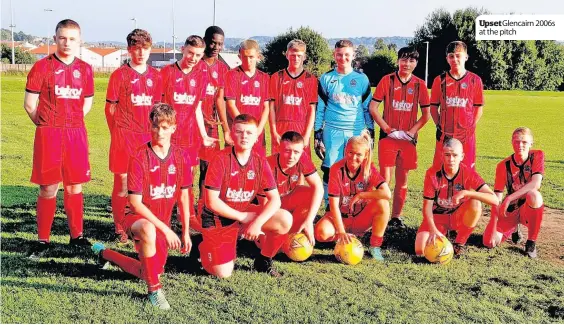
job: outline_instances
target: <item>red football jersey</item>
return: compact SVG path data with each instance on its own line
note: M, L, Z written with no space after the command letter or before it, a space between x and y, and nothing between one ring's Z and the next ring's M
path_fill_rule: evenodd
M270 97L276 104L276 121L285 121L300 122L304 123L304 130L307 123L308 114L313 114L310 104L316 104L318 100L318 90L317 92L318 83L317 78L312 74L304 70L299 76L295 77L290 76L287 70L283 69L273 74L270 79Z
M259 194L276 189L276 183L271 170L266 160L253 151L248 161L245 165L241 165L237 159L233 147L226 148L216 155L209 165L204 184L205 188L220 192L219 198L232 208L241 211L246 211L252 200Z
M383 120L393 129L405 131L409 131L417 121L418 113L418 106L422 109L430 106L428 91L424 81L416 76L412 75L409 81L403 84L397 72L384 76L378 84L374 92L372 100L379 102L384 101ZM381 129L380 134L380 138L384 138L386 135Z
M149 208L153 214L169 226L173 207L180 197L181 190L192 187L193 178L190 169L191 163L188 156L185 151L175 146L171 146L167 155L164 159L159 158L154 152L149 141L146 146L140 147L131 157L129 162L127 183L129 194L141 194L143 204ZM131 210L131 214L136 213Z
M238 109L241 114L249 114L259 121L264 110L264 103L270 101L269 90L269 75L257 69L254 75L250 78L240 67L227 71L225 83L225 100L234 100ZM231 126L232 117L228 117L229 126Z
M368 180L366 182L363 178L364 168L362 167L357 170L356 174L352 177L349 176L348 169L346 165L346 160L342 159L331 166L329 174L328 191L328 196L333 197L339 197L340 210L343 217L352 217L357 215L363 210L367 203L366 201L361 200L350 209L350 200L358 193L378 189L386 181L380 174L373 163L370 164L371 173Z
M540 174L544 176L544 152L540 150L530 150L528 159L519 166L515 161L514 155L512 155L502 161L497 165L494 191L503 193L506 188L508 196L518 190L531 181L532 176L536 174ZM524 204L526 201L524 197L510 203L508 210L510 212L518 208Z
M313 174L317 171L310 158L303 153L299 161L285 172L282 169L279 162L280 154L275 154L268 157L267 160L270 168L273 174L281 197L291 193L299 184L300 175L307 177Z
M45 126L68 127L84 127L84 99L94 95L94 84L92 71L92 67L85 62L75 57L72 63L68 64L63 63L55 54L51 54L35 63L27 76L26 92L39 94L39 99L37 109L37 119L38 125Z
M209 82L207 70L194 67L189 73L184 73L177 62L162 68L161 73L163 84L163 102L171 105L176 112L177 129L172 138L173 143L182 147L200 147L201 138L197 124L195 114L196 109L199 103L203 101L206 95L206 88Z
M431 98L431 104L440 106L439 117L441 131L448 136L456 138L460 140L464 140L468 131L472 131L471 127L474 125L474 111L475 107L484 106L483 86L481 78L477 75L471 72L467 71L465 75L459 79L453 78L448 71L436 77L432 85Z
M455 205L452 201L452 197L457 193L463 190L473 190L478 191L486 184L482 178L472 169L461 163L457 174L451 180L446 176L443 168L438 170L433 168L428 169L425 176L423 195L425 199L434 201L433 210L433 214L449 214L455 211L462 203Z
M225 75L229 69L227 65L219 60L215 60L214 64L208 65L203 59L198 63L199 69L207 72L209 80L206 90L206 95L203 101L202 112L203 112L204 120L207 124L216 124L219 120L217 110L215 106L215 97L219 88L225 88Z
M160 72L151 66L147 66L147 70L142 74L133 69L128 63L120 67L111 74L107 91L106 102L117 104L116 109L114 114L115 126L123 128L140 133L146 133L150 132L151 126L149 119L149 115L153 105L161 101L162 93L162 84Z

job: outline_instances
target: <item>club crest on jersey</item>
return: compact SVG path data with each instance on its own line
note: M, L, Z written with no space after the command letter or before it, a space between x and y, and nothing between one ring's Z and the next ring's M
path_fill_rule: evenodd
M259 88L260 87L260 83L258 81L254 81L254 86L255 88Z
M150 185L150 195L152 199L172 198L174 195L176 188L176 184L172 186L166 186L163 182L160 186L156 186Z
M151 79L147 79L146 81L146 85L149 87L152 87L153 85L153 83Z
M464 81L461 85L462 90L463 89L466 89L468 87L466 83Z
M212 77L215 79L219 78L218 77L218 73L215 71L212 72Z
M298 83L297 81L297 88L303 88L303 84L300 80Z
M242 187L238 190L236 190L229 188L227 188L226 199L231 202L247 202L251 200L253 198L254 194L254 190L250 191L243 191Z
M415 91L411 88L407 88L409 89L407 91L409 95L412 95L414 92Z
M525 165L523 169L525 172L530 172L531 171L531 167L529 165Z
M455 183L454 188L456 191L460 191L464 190L464 188L462 184L456 184Z
M174 165L170 165L168 168L168 174L176 174L176 167Z
M152 105L152 96L148 96L143 93L144 94L138 95L131 94L131 102L132 102L134 106L148 106Z
M294 182L296 182L298 180L299 176L297 175L292 175L291 177L291 181Z
M356 87L357 83L356 79L352 79L350 82L350 86L352 87Z
M57 85L55 85L55 94L58 98L71 99L80 99L81 94L82 92L82 88L78 89L72 88L69 86L64 87L60 87Z
M247 175L247 179L251 180L255 179L255 175L256 176L254 171L253 170L249 170L251 171L248 171Z
M365 182L359 182L357 185L357 189L360 190L364 190L366 186L364 183Z
M74 70L73 73L74 78L78 78L77 79L81 77L81 74L79 70Z
M196 85L195 80L193 79L190 80L190 85L191 87L195 87Z

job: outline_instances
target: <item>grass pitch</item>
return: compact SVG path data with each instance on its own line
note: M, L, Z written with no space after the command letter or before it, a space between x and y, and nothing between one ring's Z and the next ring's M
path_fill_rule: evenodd
M405 208L406 222L409 228L402 236L386 236L385 263L377 263L366 257L359 265L352 267L339 264L333 256L331 245L318 245L311 259L303 263L292 263L279 254L275 263L285 276L278 280L251 270L254 245L244 241L240 243L234 276L226 281L207 276L200 270L195 250L189 258L171 252L162 283L173 309L168 312L155 311L145 302L145 284L115 268L99 272L89 251L73 251L67 247L68 235L61 194L52 234L53 247L48 256L35 263L25 258L27 247L36 239L35 206L37 187L30 183L34 126L29 120L23 108L25 76L2 77L1 120L2 233L1 267L2 323L9 323L350 323L561 323L564 319L564 253L562 223L562 211L553 211L544 226L554 228L541 230L538 247L540 258L534 262L520 255L519 247L506 244L494 250L487 250L480 245L484 222L470 239L468 255L445 266L422 263L413 257L413 244L416 230L421 220L420 214L423 176L432 159L434 147L434 126L431 122L422 130L418 147L420 168L410 174L408 200ZM529 126L535 134L535 146L546 152L546 174L541 191L548 207L564 210L564 158L560 128L564 123L564 94L553 92L487 91L483 118L478 125L478 171L489 184L493 184L496 163L511 153L510 139L512 130L519 126ZM87 237L106 243L113 230L112 219L106 211L112 186L112 176L108 170L109 137L103 112L108 78L97 78L94 107L86 119L93 179L85 188L85 229ZM130 248L124 252L134 256Z

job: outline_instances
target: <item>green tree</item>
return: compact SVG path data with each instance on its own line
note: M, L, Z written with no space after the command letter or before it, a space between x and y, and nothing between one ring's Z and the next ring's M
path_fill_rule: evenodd
M33 64L36 60L35 56L27 52L25 52L20 48L15 48L14 55L16 65L17 64ZM4 44L1 44L1 54L2 62L6 62L5 58L6 60L7 58L7 63L11 63L11 47Z
M380 50L376 50L370 57L362 67L363 72L367 75L370 81L373 86L377 85L382 78L384 76L396 70L397 68L397 51L390 49L386 46L386 47Z
M370 56L369 50L365 46L361 44L360 46L359 44L355 50L355 61L353 65L357 68L361 68L368 60Z
M288 64L285 54L288 43L294 39L299 39L303 41L307 44L306 52L307 58L304 65L306 69L315 75L319 76L331 68L332 53L325 38L319 33L308 27L301 27L295 31L291 28L286 32L277 36L268 43L263 51L264 59L260 66L263 70L269 73L273 73L279 70L286 68Z

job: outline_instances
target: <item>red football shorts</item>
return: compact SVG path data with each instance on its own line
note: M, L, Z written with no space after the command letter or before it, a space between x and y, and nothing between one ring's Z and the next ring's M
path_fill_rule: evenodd
M378 144L378 158L380 167L401 167L405 170L412 170L417 169L417 155L416 146L410 141L394 139L386 137L380 140Z
M288 131L293 131L297 132L302 135L305 133L305 129L306 125L302 122L288 121L277 121L276 124L278 134L281 136ZM310 139L304 139L305 146L304 149L304 154L307 154L311 159L311 149L309 145ZM274 141L272 141L271 150L271 155L279 152L279 146L275 145Z
M309 207L312 199L313 193L313 188L307 186L299 185L290 193L282 197L281 198L281 209L285 209L291 213L293 218L292 227L289 232L291 233L296 232L298 227L304 222L307 215L307 210Z
M526 213L532 209L526 207L527 203L525 203L517 209L511 212L507 212L505 218L501 217L498 217L497 226L496 231L503 234L502 242L509 238L515 230L519 223L528 227L529 223L532 222L530 213Z
M201 233L202 233L203 240L199 247L202 265L205 270L209 272L210 268L215 266L224 264L236 259L236 247L240 229L242 228L242 224L239 222L235 222L227 226L221 226L217 216L216 218L216 226L202 229ZM261 207L254 205L250 205L247 211L250 212L259 212Z
M164 268L168 255L168 248L165 234L158 229L156 229L156 237L155 244L156 248L155 259L158 264L159 271L158 273L160 274L164 272ZM128 235L134 240L135 246L136 251L139 252L141 244L139 238L132 233L131 228L134 223L139 220L144 218L139 215L126 215L123 225Z
M220 146L219 142L215 142L212 146L207 147L202 144L199 150L198 156L201 160L209 162L220 150ZM217 126L218 125L211 126L213 125L207 125L206 123L206 131L208 135L209 136L213 138L219 139L219 130Z
M142 145L150 141L151 137L151 133L137 133L124 128L115 127L111 134L111 139L109 159L109 168L112 173L117 174L126 174L128 170L129 159L134 152Z
M456 210L451 213L447 214L433 214L433 218L435 225L440 232L446 236L447 230L454 230L458 232L463 225L463 217L466 210L471 201L469 200L460 205ZM417 232L417 233L424 232L428 232L430 228L428 224L424 219Z
M354 216L348 216L342 215L342 220L346 233L350 233L356 235L362 235L368 231L372 226L374 215L370 214L368 209L363 209ZM328 218L332 223L335 228L336 228L335 222L334 222L330 212L326 212L326 213L322 219Z
M86 128L62 128L46 126L40 126L36 128L34 143L33 166L31 178L31 182L40 185L46 185L57 184L62 181L65 184L79 184L87 182L91 179L89 159L88 158L88 145Z
M475 169L476 155L476 137L474 132L466 137L466 141L462 142L463 146L464 158L462 161L464 164L473 169ZM444 141L437 141L436 144L435 152L433 160L433 166L437 169L441 167L443 162L443 147Z

